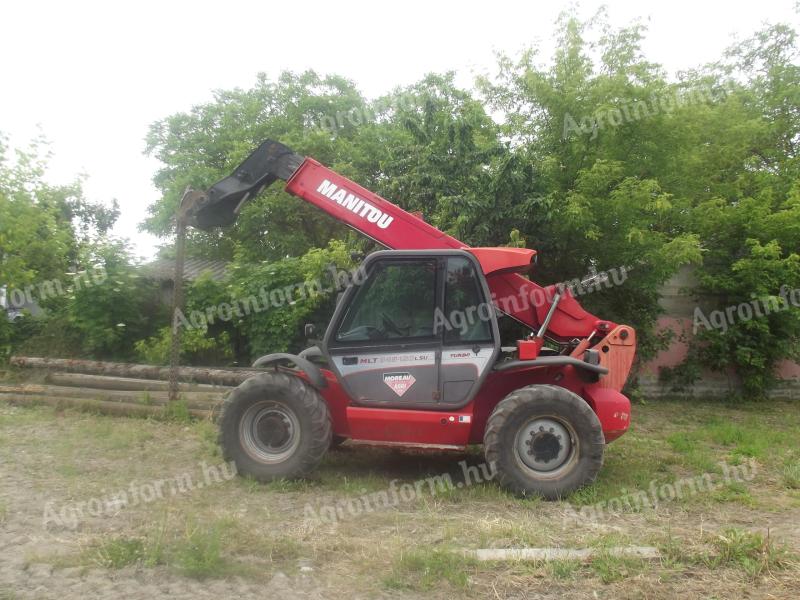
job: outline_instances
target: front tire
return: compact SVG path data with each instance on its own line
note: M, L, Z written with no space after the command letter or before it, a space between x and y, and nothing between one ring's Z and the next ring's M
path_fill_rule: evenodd
M484 436L484 449L487 462L493 469L501 485L521 496L539 495L549 500L559 499L583 486L593 482L602 466L605 441L599 420L589 405L577 395L561 387L550 385L535 385L513 391L496 406L488 420Z
M220 420L220 442L225 460L234 461L239 474L263 481L286 478L302 478L318 465L330 446L332 434L331 417L326 403L316 390L298 377L278 372L269 372L248 379L235 389L224 403Z

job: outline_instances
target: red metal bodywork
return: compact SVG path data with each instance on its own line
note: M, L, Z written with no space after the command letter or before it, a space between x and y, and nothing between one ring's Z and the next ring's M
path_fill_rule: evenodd
M532 384L554 384L570 390L584 398L592 407L599 419L607 442L617 438L627 430L630 419L630 402L621 392L631 366L635 349L635 333L632 328L605 321L589 313L566 290L549 324L546 336L561 342L583 339L572 355L591 347L599 350L601 364L611 371L595 382L572 366L523 368L489 374L473 400L466 406L453 412L365 407L354 404L331 371L322 371L329 385L321 391L330 408L336 435L364 441L458 448L482 441L486 421L497 403L514 390ZM480 262L492 294L492 300L499 309L535 330L544 319L555 295L555 286L543 287L519 274L530 267L536 251L516 248L472 248L310 158L306 159L287 181L286 191L311 203L338 220L390 249L462 249L472 252Z
M596 382L587 382L585 378L574 366L544 368L538 367L490 373L475 397L467 406L452 412L377 408L355 406L332 371L323 370L328 386L320 391L331 409L335 435L366 441L464 448L467 444L481 444L486 422L497 403L514 390L532 384L556 384L585 398L597 415L607 442L617 439L627 430L630 422L630 403L627 397L603 378ZM620 353L618 368L627 373L633 358L632 350L635 346L635 335L630 327L620 326L630 332L624 352ZM609 345L609 351L601 354L611 357L617 355L609 339L617 329L598 344L599 349Z

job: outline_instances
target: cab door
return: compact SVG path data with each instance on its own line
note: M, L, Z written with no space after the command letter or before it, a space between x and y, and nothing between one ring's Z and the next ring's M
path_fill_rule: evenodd
M443 339L442 356L440 365L441 399L442 408L457 408L465 405L473 398L497 358L500 343L495 310L491 302L488 287L477 262L471 255L454 255L446 258L442 312L438 321L441 325Z
M367 275L366 280L346 291L326 334L324 344L332 367L353 402L360 405L405 408L435 407L440 398L439 366L441 359L442 338L435 328L436 310L441 301L441 258L421 255L397 255L391 251L371 256L364 265Z

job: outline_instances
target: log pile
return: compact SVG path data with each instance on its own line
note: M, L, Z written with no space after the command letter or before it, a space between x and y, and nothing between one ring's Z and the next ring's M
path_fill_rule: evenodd
M9 362L13 366L22 368L54 370L69 373L87 374L162 381L169 381L170 368L151 365L94 361L74 359L42 358L12 356ZM178 367L178 382L200 383L225 386L237 386L252 375L264 371L260 369L245 368L184 367Z
M260 371L256 369L188 367L181 367L179 371L179 407L169 401L168 368L149 365L63 359L24 357L12 357L10 363L14 367L45 372L44 383L12 383L0 384L0 400L17 404L44 404L62 407L71 407L108 414L163 417L175 413L176 407L194 417L213 420L218 414L222 401L232 388Z

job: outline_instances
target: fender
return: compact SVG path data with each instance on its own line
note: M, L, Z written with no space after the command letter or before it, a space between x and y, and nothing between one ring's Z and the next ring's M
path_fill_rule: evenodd
M321 350L318 346L312 346L307 348L300 352L299 357L305 359L324 358L324 355Z
M327 387L327 382L318 366L306 359L296 355L285 353L275 353L263 356L253 362L253 367L266 367L286 363L293 363L297 369L303 372L307 376L309 381L315 388L320 389Z
M628 430L631 418L631 405L629 399L618 391L605 387L600 383L583 387L583 395L597 415L600 421L606 442L606 444L618 438Z

